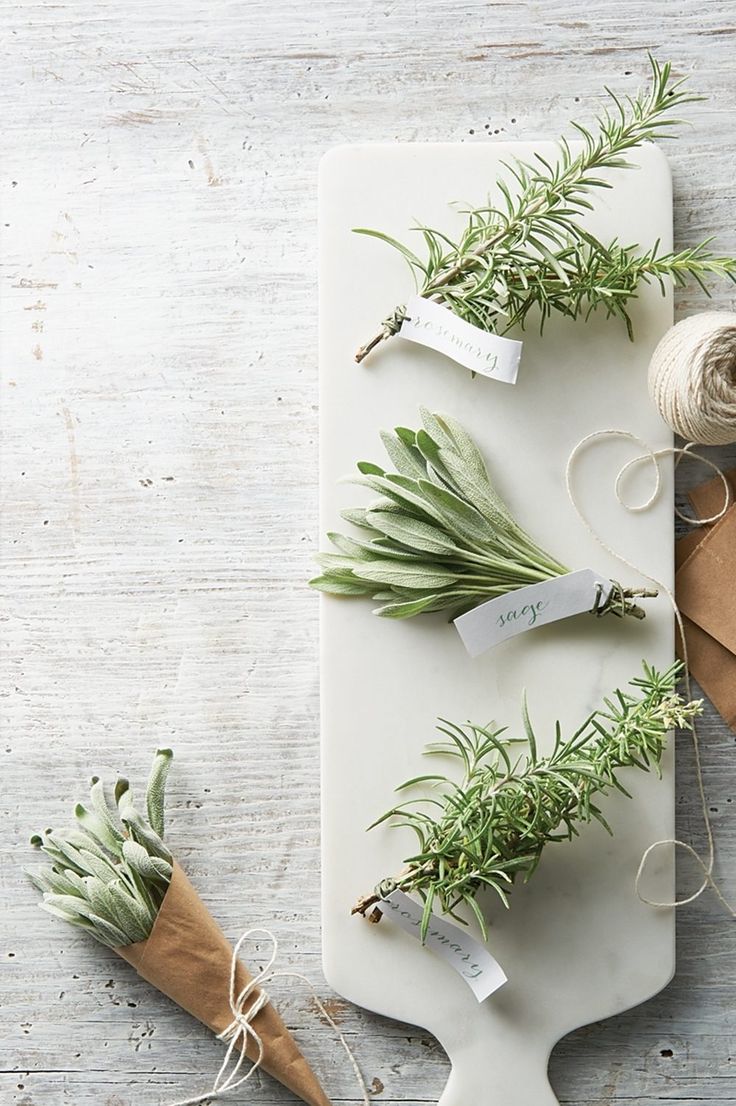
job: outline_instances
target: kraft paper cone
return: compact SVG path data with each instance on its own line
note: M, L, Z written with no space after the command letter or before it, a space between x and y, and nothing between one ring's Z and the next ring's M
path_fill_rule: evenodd
M232 947L179 866L174 862L172 880L150 935L146 940L115 950L145 979L217 1034L222 1033L233 1020L229 1002ZM253 1019L253 1027L263 1042L262 1068L310 1106L331 1106L316 1077L272 1004L268 1003ZM236 996L252 978L239 961L236 976ZM245 1052L249 1059L255 1060L259 1051L250 1037Z

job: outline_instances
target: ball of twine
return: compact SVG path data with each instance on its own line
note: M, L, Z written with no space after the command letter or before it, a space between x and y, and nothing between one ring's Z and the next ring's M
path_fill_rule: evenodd
M715 445L736 442L736 313L708 312L695 315L678 323L666 333L656 348L650 362L648 379L650 395L663 418L672 429L687 440L708 445Z

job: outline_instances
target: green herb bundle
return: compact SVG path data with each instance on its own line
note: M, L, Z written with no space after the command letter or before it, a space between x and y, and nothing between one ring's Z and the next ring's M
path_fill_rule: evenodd
M51 867L27 873L43 896L42 907L54 916L83 929L126 961L146 980L213 1031L228 1047L212 1090L186 1099L190 1104L209 1102L244 1083L260 1066L309 1106L330 1106L325 1093L276 1010L260 989L253 994L255 978L237 958L242 944L260 930L248 930L232 951L221 929L164 844L164 792L172 751L158 750L148 782L145 814L135 807L127 780L119 779L109 800L101 779L92 780L89 808L79 804L75 809L77 827L62 832L49 831L31 840L50 857ZM255 1033L249 1031L251 1016L257 1017ZM242 1073L244 1056L254 1063Z
M514 519L490 480L482 455L470 435L455 420L421 409L423 428L417 431L401 428L381 436L395 473L368 462L358 462L359 476L350 481L379 493L381 498L368 507L342 511L342 517L362 530L365 536L358 538L332 532L327 535L338 552L320 554L317 558L323 573L309 582L314 588L338 596L370 597L382 604L373 613L396 620L448 608L454 617L486 601L526 586L568 574L570 570L538 546ZM596 605L596 613L644 617L644 610L631 601L634 596L656 596L650 589L624 589L616 582L607 600Z
M487 331L503 334L515 326L523 328L530 314L539 320L540 330L553 312L574 319L600 309L623 320L632 338L632 326L627 307L642 283L658 283L664 292L667 280L681 286L691 277L707 291L704 281L710 276L736 278L736 259L715 255L709 248L711 238L680 252L660 253L658 244L644 252L638 246L598 240L580 220L592 208L591 194L613 185L600 171L632 168L624 155L644 142L673 137L672 130L683 122L673 114L682 106L700 99L683 90L684 79L672 80L670 63L661 65L650 55L652 78L649 90L623 99L606 89L613 104L597 121L593 131L578 123L571 123L584 147L577 154L563 137L556 162L549 162L538 153L533 164L517 160L506 165L511 179L495 181L500 202L462 210L467 216L466 228L456 242L441 230L419 225L416 229L427 247L425 257L378 230L356 228L356 232L382 240L399 251L411 269L419 296L444 304L464 320ZM385 319L379 331L356 353L356 361L361 362L377 345L397 333L405 317L405 306L399 306Z
M172 876L172 856L163 841L165 783L172 755L171 750L163 749L156 753L147 788L145 815L135 807L128 781L120 778L114 787L114 802L108 799L102 779L92 778L89 808L79 803L75 808L76 828L33 836L32 843L50 857L51 866L26 872L34 885L43 894L42 907L48 912L87 931L101 943L114 949L145 940L150 934Z
M550 755L542 755L524 702L525 753L516 753L517 740L501 736L505 732L471 724L460 726L442 720L438 728L445 739L428 747L428 755L454 758L463 770L459 782L442 774L422 775L403 783L398 791L431 784L432 795L398 804L376 821L374 827L392 818L393 824L410 828L416 835L419 849L407 858L402 875L382 881L371 894L361 899L352 910L364 915L397 888L420 896L424 904L421 934L424 939L435 907L464 923L455 911L463 904L469 907L486 937L486 922L475 896L483 889L491 889L508 907L508 895L515 880L529 881L547 844L571 839L579 833L578 825L596 820L612 832L598 804L599 797L613 790L629 795L618 774L624 768L658 771L668 733L674 726L691 728L693 718L700 713L702 701L685 702L674 688L679 664L660 674L645 663L643 675L629 682L634 692L618 690L568 738L564 739L558 722ZM374 910L371 920L380 920L380 911Z

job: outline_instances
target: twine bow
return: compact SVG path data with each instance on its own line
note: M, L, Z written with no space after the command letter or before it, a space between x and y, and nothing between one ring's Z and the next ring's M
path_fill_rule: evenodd
M263 928L253 928L244 932L234 947L231 960L228 999L233 1021L217 1036L228 1045L224 1058L211 1089L193 1097L178 1101L170 1106L203 1106L245 1084L261 1066L264 1058L264 1047L262 1039L252 1024L257 1015L271 1001L263 986L278 977L297 979L306 985L318 1010L335 1032L350 1061L361 1091L364 1106L370 1106L369 1092L352 1051L342 1033L319 999L311 982L299 973L274 970L278 954L278 941L270 930ZM236 975L241 947L257 934L271 943L271 954L267 962L236 995ZM245 1051L249 1038L256 1044L257 1056L245 1073L240 1074L247 1058ZM237 1058L233 1063L233 1056L237 1051ZM256 999L248 1003L254 994Z
M263 1041L251 1022L271 1000L262 985L271 981L276 974L273 970L278 950L277 940L270 931L263 929L250 929L243 933L234 948L230 966L229 999L232 1020L223 1032L218 1035L218 1039L228 1042L227 1050L211 1089L197 1096L179 1101L171 1106L201 1106L242 1085L249 1080L262 1063L264 1052ZM257 934L261 935L271 942L272 951L268 961L237 995L236 993L236 976L239 954L243 944ZM240 1074L246 1059L246 1048L249 1037L257 1047L257 1056L245 1074ZM255 994L255 1000L248 1006L248 1000ZM234 1052L238 1053L236 1061L232 1064Z

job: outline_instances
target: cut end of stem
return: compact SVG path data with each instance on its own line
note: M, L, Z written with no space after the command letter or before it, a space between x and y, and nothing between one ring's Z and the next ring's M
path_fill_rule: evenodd
M364 917L371 908L375 908L368 920L375 921L380 920L381 913L378 909L376 904L381 900L375 892L369 895L364 896L358 900L351 910L351 915L359 914ZM379 918L373 918L372 914L378 913Z
M381 331L377 332L369 342L359 348L355 355L355 361L360 364L371 352L378 344L398 333L406 317L405 306L400 304L387 318L383 320Z
M359 364L363 361L380 342L384 340L387 336L383 331L382 333L377 334L366 344L358 349L355 355L355 362Z

